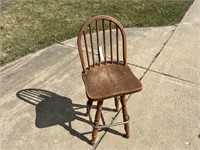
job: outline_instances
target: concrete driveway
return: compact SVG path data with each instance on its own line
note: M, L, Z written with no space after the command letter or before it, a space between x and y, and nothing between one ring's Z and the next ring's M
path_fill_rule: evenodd
M176 26L141 28L132 28L126 29L128 44L128 63L134 73L141 81L143 85L143 90L139 93L127 96L127 102L129 114L131 118L130 125L130 131L131 137L127 139L123 137L124 133L123 126L117 126L105 131L100 131L98 135L98 142L94 147L88 144L91 137L92 128L89 124L89 118L84 116L86 103L85 88L81 78L81 65L78 54L76 42L75 38L53 45L35 53L31 54L0 68L0 149L5 150L18 149L22 150L33 149L47 150L82 149L114 149L157 150L167 150L200 149L200 16L200 0L195 0L181 22ZM104 102L103 114L107 123L121 121L122 118L121 113L117 114L114 109L114 103L112 99Z

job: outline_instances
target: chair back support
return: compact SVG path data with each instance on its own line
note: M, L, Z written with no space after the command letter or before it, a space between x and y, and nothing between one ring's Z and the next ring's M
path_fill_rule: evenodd
M84 72L92 67L103 65L105 65L108 63L114 63L126 65L127 53L126 35L122 25L115 19L109 16L101 15L92 18L84 24L83 25L79 32L77 44L78 44L79 55L81 60L83 71Z

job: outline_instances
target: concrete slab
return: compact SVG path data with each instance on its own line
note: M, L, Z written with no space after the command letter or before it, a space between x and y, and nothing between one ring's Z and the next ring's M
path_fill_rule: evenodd
M125 132L124 131L123 126L119 126L113 127L111 131L108 131L96 149L119 149L117 150L128 149L132 150L135 149L160 149L164 150L173 149L200 149L199 139L200 119L199 112L200 114L200 86L164 76L150 72L142 79L143 87L143 92L133 95L129 98L127 103L129 112L131 118L130 125L130 131L131 137L128 139L122 137ZM122 115L119 115L115 121L122 121Z
M76 52L73 48L64 46L57 44L56 44L52 46L33 54L31 54L16 61L12 63L0 68L1 81L1 85L6 85L0 92L1 95L8 95L6 94L12 91L10 90L15 90L19 89L24 86L33 86L39 83L40 83L40 85L45 83L43 83L46 79L50 80L50 78L56 78L50 74L56 70L57 69L59 71L60 67L64 67L61 69L66 69L69 65L73 63L74 59L78 56ZM56 76L60 74L60 72L56 72ZM68 71L64 70L67 72L70 72Z
M2 135L0 139L1 143L1 149L65 149L69 147L73 149L89 149L93 147L88 143L91 138L91 134L92 128L89 124L89 118L84 116L84 114L86 109L85 104L87 100L85 93L85 88L81 76L81 65L77 49L68 46L64 46L59 44L56 44L45 49L29 55L3 67L0 70L0 86L5 87L0 90L1 127L0 133ZM105 120L108 124L116 114L113 103L113 100L105 102L104 114ZM134 66L130 66L135 73L137 77L141 77L144 74L145 70ZM98 138L101 139L105 131L99 133Z
M92 128L88 125L88 121L83 114L85 111L85 104L86 98L80 74L80 70L81 68L78 56L76 52L74 53L73 49L69 47L58 45L54 45L44 50L25 57L16 62L2 68L1 71L1 86L6 88L1 88L1 96L0 100L1 110L1 149L66 149L67 146L75 149L84 147L88 149L91 147L88 143L90 136L84 136L83 132L90 132ZM61 117L61 120L57 120L57 116L63 116L63 114L69 117L63 118L68 120L65 125ZM71 112L67 109L74 111L76 121L72 120L70 121ZM67 105L62 101L66 101L70 106L63 108Z
M154 70L180 78L186 80L193 82L197 84L200 84L200 44L200 17L197 17L196 14L200 14L200 10L199 8L200 4L200 0L196 0L192 5L191 7L181 22L178 26L170 39L167 44L164 48L161 53L158 57L155 62L150 69Z
M0 149L4 150L11 149L64 149L68 148L73 149L96 149L116 149L200 149L199 139L200 137L199 127L200 99L199 72L200 68L199 61L199 17L196 16L199 12L200 0L196 0L178 27L173 26L156 28L126 29L128 44L128 63L135 74L139 78L143 77L142 81L144 89L141 93L131 95L128 100L128 108L131 118L131 139L122 138L124 131L122 126L118 126L111 129L108 132L102 131L98 134L97 146L93 147L87 143L91 138L92 127L89 125L88 118L84 116L86 103L85 88L81 78L81 65L78 54L76 43L76 38L64 42L60 44L56 44L38 52L31 54L5 66L0 68L0 128ZM107 100L103 112L107 123L111 122L116 114L114 110L113 100ZM118 115L115 121L121 121L122 116ZM150 70L146 69L151 66Z

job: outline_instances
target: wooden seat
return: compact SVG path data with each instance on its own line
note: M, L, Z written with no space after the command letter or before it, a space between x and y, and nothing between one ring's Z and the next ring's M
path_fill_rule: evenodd
M108 65L103 65L93 68L90 70L88 70L84 73L82 75L85 85L86 89L86 93L89 99L95 101L102 100L110 98L124 95L133 93L141 90L141 84L139 81L132 72L128 65L125 66L121 64L106 64Z
M95 16L85 23L83 25L79 32L77 43L78 45L79 54L83 71L82 72L82 77L85 85L86 93L88 100L87 104L88 104L87 114L89 114L94 101L97 101L97 110L94 121L92 124L93 128L91 144L94 145L96 141L98 130L100 128L99 123L100 118L104 100L108 99L113 97L115 101L115 105L117 110L119 110L118 98L120 97L121 105L122 103L123 122L126 133L127 138L130 136L129 131L129 118L127 109L126 104L126 100L125 95L137 92L142 90L142 85L140 81L136 78L127 64L127 54L126 35L122 25L115 19L109 16L100 15L102 16ZM113 125L104 126L102 127L110 127ZM90 115L89 115L91 122L92 120Z

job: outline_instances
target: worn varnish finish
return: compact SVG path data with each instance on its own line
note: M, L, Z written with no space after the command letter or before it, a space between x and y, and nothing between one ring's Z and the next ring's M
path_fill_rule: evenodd
M86 93L89 99L93 101L97 101L106 99L118 96L121 96L125 94L130 94L141 90L141 84L138 80L134 75L128 65L125 66L121 64L111 64L107 63L107 65L96 66L96 68L91 68L90 70L86 70L86 72L82 74L83 80L85 84L86 89Z
M139 80L135 76L132 72L128 65L126 64L127 60L127 54L126 35L122 25L115 19L109 16L102 15L94 17L84 24L79 32L78 39L77 43L83 71L82 76L85 86L86 90L86 94L88 98L88 105L89 107L88 112L91 109L93 101L97 101L97 110L95 118L93 131L92 136L91 144L94 145L96 141L98 129L94 127L98 127L102 109L104 99L115 98L115 103L116 109L119 110L119 97L122 105L123 120L126 121L128 120L128 111L127 111L125 95L137 92L142 90L142 86ZM102 39L104 55L104 61L101 60L99 49L101 41ZM120 60L119 45L119 39L123 40L122 41L122 60ZM124 126L126 133L127 138L130 136L129 131L129 125L127 122ZM98 60L95 60L94 43L97 45L97 50ZM116 49L114 49L112 36L114 35L113 33L114 31L116 36L115 39L116 40L115 45ZM92 38L92 31L95 31L96 41ZM106 39L106 30L109 30L109 39ZM103 38L100 37L100 29L104 30L103 31ZM85 51L83 51L82 44L82 38L84 43ZM90 40L87 41L87 37L86 34L90 34L89 35ZM91 52L88 51L89 44L91 48ZM114 59L114 51L116 54L116 59ZM106 22L108 23L108 27L106 29ZM87 57L84 60L84 54ZM122 38L119 38L120 34ZM108 43L111 46L107 46ZM90 54L92 56L90 59ZM105 42L109 41L109 43Z

